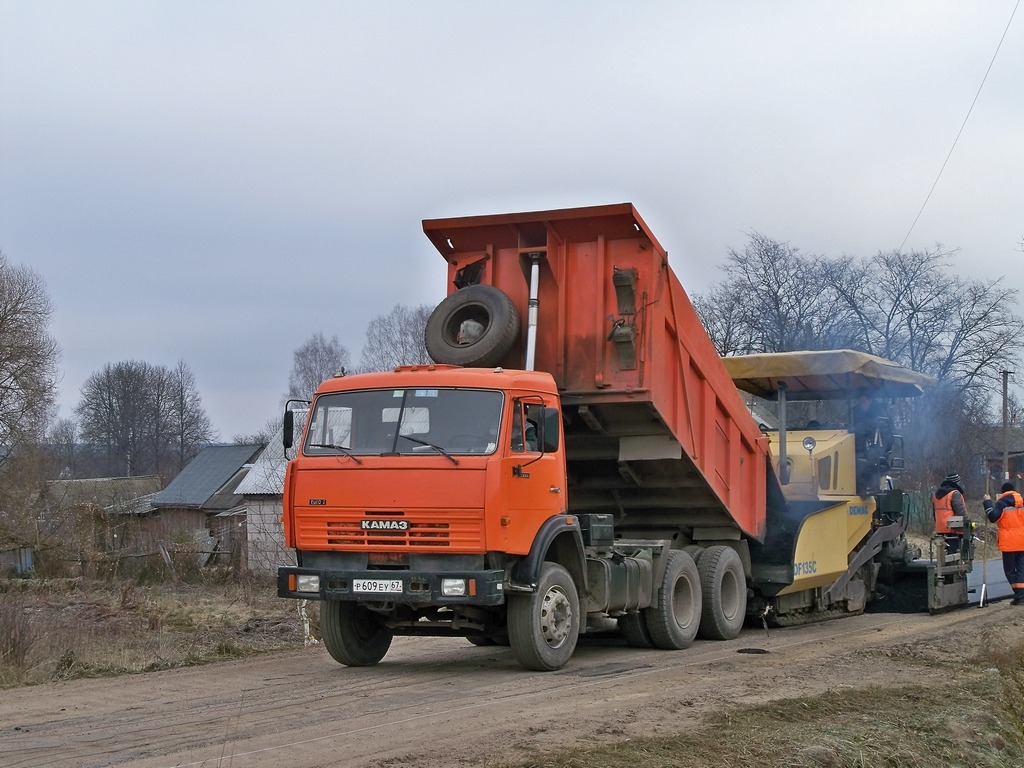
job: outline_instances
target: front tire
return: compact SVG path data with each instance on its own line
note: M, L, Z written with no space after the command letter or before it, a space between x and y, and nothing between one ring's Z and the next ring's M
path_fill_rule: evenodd
M387 654L393 638L393 632L386 627L379 615L356 603L347 601L327 600L321 606L321 624L324 644L331 656L339 663L354 667L375 665Z
M701 591L699 574L693 558L686 552L675 550L668 553L665 571L654 605L644 610L645 621L655 647L666 650L679 650L689 647L695 638L701 622Z
M575 650L580 629L580 608L576 587L568 571L561 565L546 561L542 567L537 591L531 594L510 594L508 601L508 634L513 655L524 668L539 671L551 671L564 667Z

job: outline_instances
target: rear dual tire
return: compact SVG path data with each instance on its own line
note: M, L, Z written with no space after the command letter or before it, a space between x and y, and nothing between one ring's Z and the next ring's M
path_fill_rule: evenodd
M704 549L696 563L703 595L702 615L700 622L700 637L714 640L729 640L738 636L745 622L747 599L747 586L742 562L738 553L731 547L724 545L716 545Z
M695 638L700 626L702 605L700 580L696 563L688 553L679 550L668 553L665 571L654 604L642 613L654 647L666 650L680 650L689 647Z
M700 626L702 605L700 579L696 563L687 551L672 551L667 556L666 567L653 604L648 608L621 616L618 620L620 631L630 646L640 648L657 648L667 650L679 650L689 647L695 638Z
M730 546L717 545L706 548L690 547L670 554L656 604L650 608L620 616L618 620L620 630L630 647L680 649L692 644L694 633L705 639L718 640L732 640L739 635L745 622L747 602L747 588L742 562L738 553Z

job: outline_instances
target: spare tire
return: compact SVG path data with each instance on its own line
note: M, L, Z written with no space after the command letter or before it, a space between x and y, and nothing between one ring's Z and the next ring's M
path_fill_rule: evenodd
M431 358L438 363L477 367L491 367L500 364L515 342L519 332L520 322L519 312L510 298L500 289L487 285L469 285L446 297L433 311L425 326L425 347Z

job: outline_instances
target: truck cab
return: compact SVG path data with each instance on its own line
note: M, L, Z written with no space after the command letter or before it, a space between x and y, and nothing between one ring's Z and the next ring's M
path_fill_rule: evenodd
M404 366L392 372L338 377L323 383L311 404L304 436L288 466L285 485L286 543L297 551L298 566L279 571L279 595L322 599L329 616L325 626L357 626L350 638L345 628L324 636L328 649L341 663L362 665L387 651L393 633L492 636L506 631L503 609L508 591L535 591L537 579L516 565L542 545L544 551L572 545L559 539L579 534L578 521L566 515L566 470L557 394L550 374L434 365Z

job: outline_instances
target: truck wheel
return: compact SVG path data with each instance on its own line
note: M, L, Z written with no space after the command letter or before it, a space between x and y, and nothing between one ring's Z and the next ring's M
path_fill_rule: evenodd
M467 636L467 640L473 645L482 647L491 646L509 646L509 642L507 630L504 627L490 634L476 634Z
M378 615L357 603L345 601L329 600L321 605L321 624L324 644L330 654L337 662L349 666L371 666L376 664L388 653L393 637L392 631L386 627Z
M654 644L642 614L638 612L624 614L618 617L618 628L629 646L636 648L653 648Z
M707 548L702 554L697 564L703 596L703 606L700 628L701 638L720 640L733 639L739 635L745 621L747 597L747 588L741 559L737 552L729 546L718 545Z
M545 562L542 567L537 592L530 594L509 595L507 609L509 638L512 651L518 662L528 670L551 671L563 667L572 655L576 646L580 629L580 609L576 587L568 571L558 563Z
M427 353L436 363L481 367L491 367L499 364L512 347L519 333L520 321L518 310L508 295L499 289L488 285L469 285L443 299L430 315L425 328L424 340Z
M701 621L701 591L698 571L692 557L686 552L675 550L668 554L665 572L653 606L644 610L643 615L655 647L666 650L677 650L689 647L696 636Z
M704 550L704 547L699 545L688 545L682 548L682 550L691 556L695 563L699 564L699 559Z

